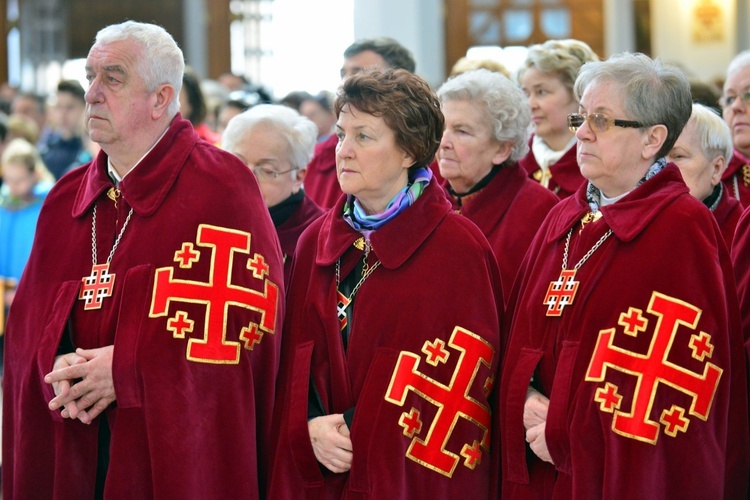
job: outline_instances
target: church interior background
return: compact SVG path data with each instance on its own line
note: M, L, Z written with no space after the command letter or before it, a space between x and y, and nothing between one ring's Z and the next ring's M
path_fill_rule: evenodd
M127 19L155 22L164 26L184 49L187 63L203 78L212 79L227 71L244 74L253 82L262 84L278 98L293 90L336 90L343 50L356 39L382 35L394 37L411 50L417 61L417 72L435 87L443 82L453 63L463 55L498 58L511 68L522 60L525 46L554 38L576 38L587 42L602 58L622 51L641 52L681 65L690 75L714 81L720 80L729 61L737 52L750 47L750 0L315 0L140 0L91 2L87 0L0 0L0 25L7 37L0 37L0 80L46 95L60 78L83 78L83 61L98 28Z

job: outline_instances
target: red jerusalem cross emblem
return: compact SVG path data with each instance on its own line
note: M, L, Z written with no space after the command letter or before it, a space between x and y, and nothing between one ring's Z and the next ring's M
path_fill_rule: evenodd
M255 278L263 281L264 288L262 292L231 284L233 262L238 253L250 255L250 233L207 225L200 225L197 234L196 245L208 248L202 252L210 252L210 275L207 282L173 279L174 267L160 268L156 270L150 317L167 316L171 302L182 302L206 304L206 314L201 338L190 338L187 347L187 359L198 362L222 364L238 364L240 357L240 342L227 340L227 318L230 307L238 307L261 313L260 323L251 322L238 333L239 339L244 342L245 349L252 350L262 339L263 333L275 333L278 301L278 286L268 279L269 267L262 255L256 253L248 258L246 268ZM186 333L192 333L196 324L184 310L178 310L166 323L175 338L184 338ZM189 268L201 258L201 251L195 249L192 242L185 242L175 254L175 260L182 269Z
M550 282L543 304L548 306L546 316L558 317L562 315L564 307L573 303L576 294L580 283L574 280L577 269L564 269L557 280Z
M91 275L83 278L78 300L84 300L84 310L93 310L100 309L103 303L103 299L112 296L116 274L109 274L109 262L102 264L95 264L92 268Z
M410 390L438 407L437 413L426 432L422 432L425 427L419 410L414 407L402 414L398 424L403 428L403 434L412 440L405 456L412 460L450 478L462 456L464 465L472 470L481 462L482 450L489 451L491 413L488 406L469 396L481 363L490 368L494 354L492 346L476 334L456 326L447 345L460 352L458 361L451 379L447 385L432 379L418 371L420 356L404 350L400 354L385 397L386 401L403 407ZM460 455L445 448L460 417L478 425L480 432L479 439L464 443ZM437 338L434 342L426 341L422 349L427 363L433 366L446 362L451 354L445 347L445 342ZM485 396L489 394L494 380L490 377L484 381L483 388Z
M676 335L681 325L695 331L702 312L691 304L653 291L647 312L658 317L647 353L643 354L628 351L614 345L615 328L600 331L598 340L586 374L586 380L592 382L605 382L596 390L594 398L604 412L613 413L612 430L623 436L653 444L657 442L661 425L668 436L675 437L678 433L687 431L691 416L704 420L708 418L714 396L723 370L714 364L706 361L702 373L697 373L669 361L670 350L685 341L693 359L702 362L711 357L713 352L710 333L702 332L691 334L688 341L685 335ZM639 309L631 307L621 314L618 324L623 327L625 334L636 337L647 332L649 322ZM623 398L617 385L606 379L609 369L637 377L636 389L629 409L621 407ZM653 406L658 390L665 391L678 391L691 397L692 403L687 409L674 404L668 408L662 408L657 421L652 418L652 410L660 411Z

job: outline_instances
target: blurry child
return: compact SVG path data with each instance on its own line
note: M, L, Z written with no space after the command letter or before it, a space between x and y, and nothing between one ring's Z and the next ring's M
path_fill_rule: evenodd
M7 146L0 157L0 172L3 182L0 192L0 279L11 285L18 282L29 256L34 236L37 221L44 198L51 187L54 179L43 163L35 146L23 139L18 138L12 140ZM6 308L11 304L14 293L11 287L7 287L4 296Z

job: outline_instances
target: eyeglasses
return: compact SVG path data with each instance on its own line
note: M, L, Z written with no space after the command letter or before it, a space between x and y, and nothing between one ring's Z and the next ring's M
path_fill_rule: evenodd
M729 108L734 102L738 97L744 106L750 105L750 91L746 91L737 96L725 96L719 99L719 105L723 108Z
M279 172L270 168L261 166L255 166L250 168L258 180L268 181L272 181L281 175L294 171L297 168L291 168L291 169Z
M568 127L572 132L576 132L583 124L586 120L594 132L599 133L605 132L613 126L632 128L641 128L645 126L639 122L615 119L601 113L584 114L574 113L568 114Z

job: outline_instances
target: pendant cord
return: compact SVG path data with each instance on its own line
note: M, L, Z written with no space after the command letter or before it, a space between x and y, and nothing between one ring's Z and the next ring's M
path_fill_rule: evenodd
M581 259L574 267L577 271L591 256L607 239L613 233L612 229L609 229L592 247ZM563 270L567 269L568 255L570 242L573 230L573 228L571 228L567 235L565 244L564 251L562 266Z
M128 225L134 211L132 207L127 216L122 228L117 237L106 261L106 263L110 263ZM98 256L96 238L96 220L97 206L95 203L93 210L92 233L92 262L95 267L97 264L97 254Z

